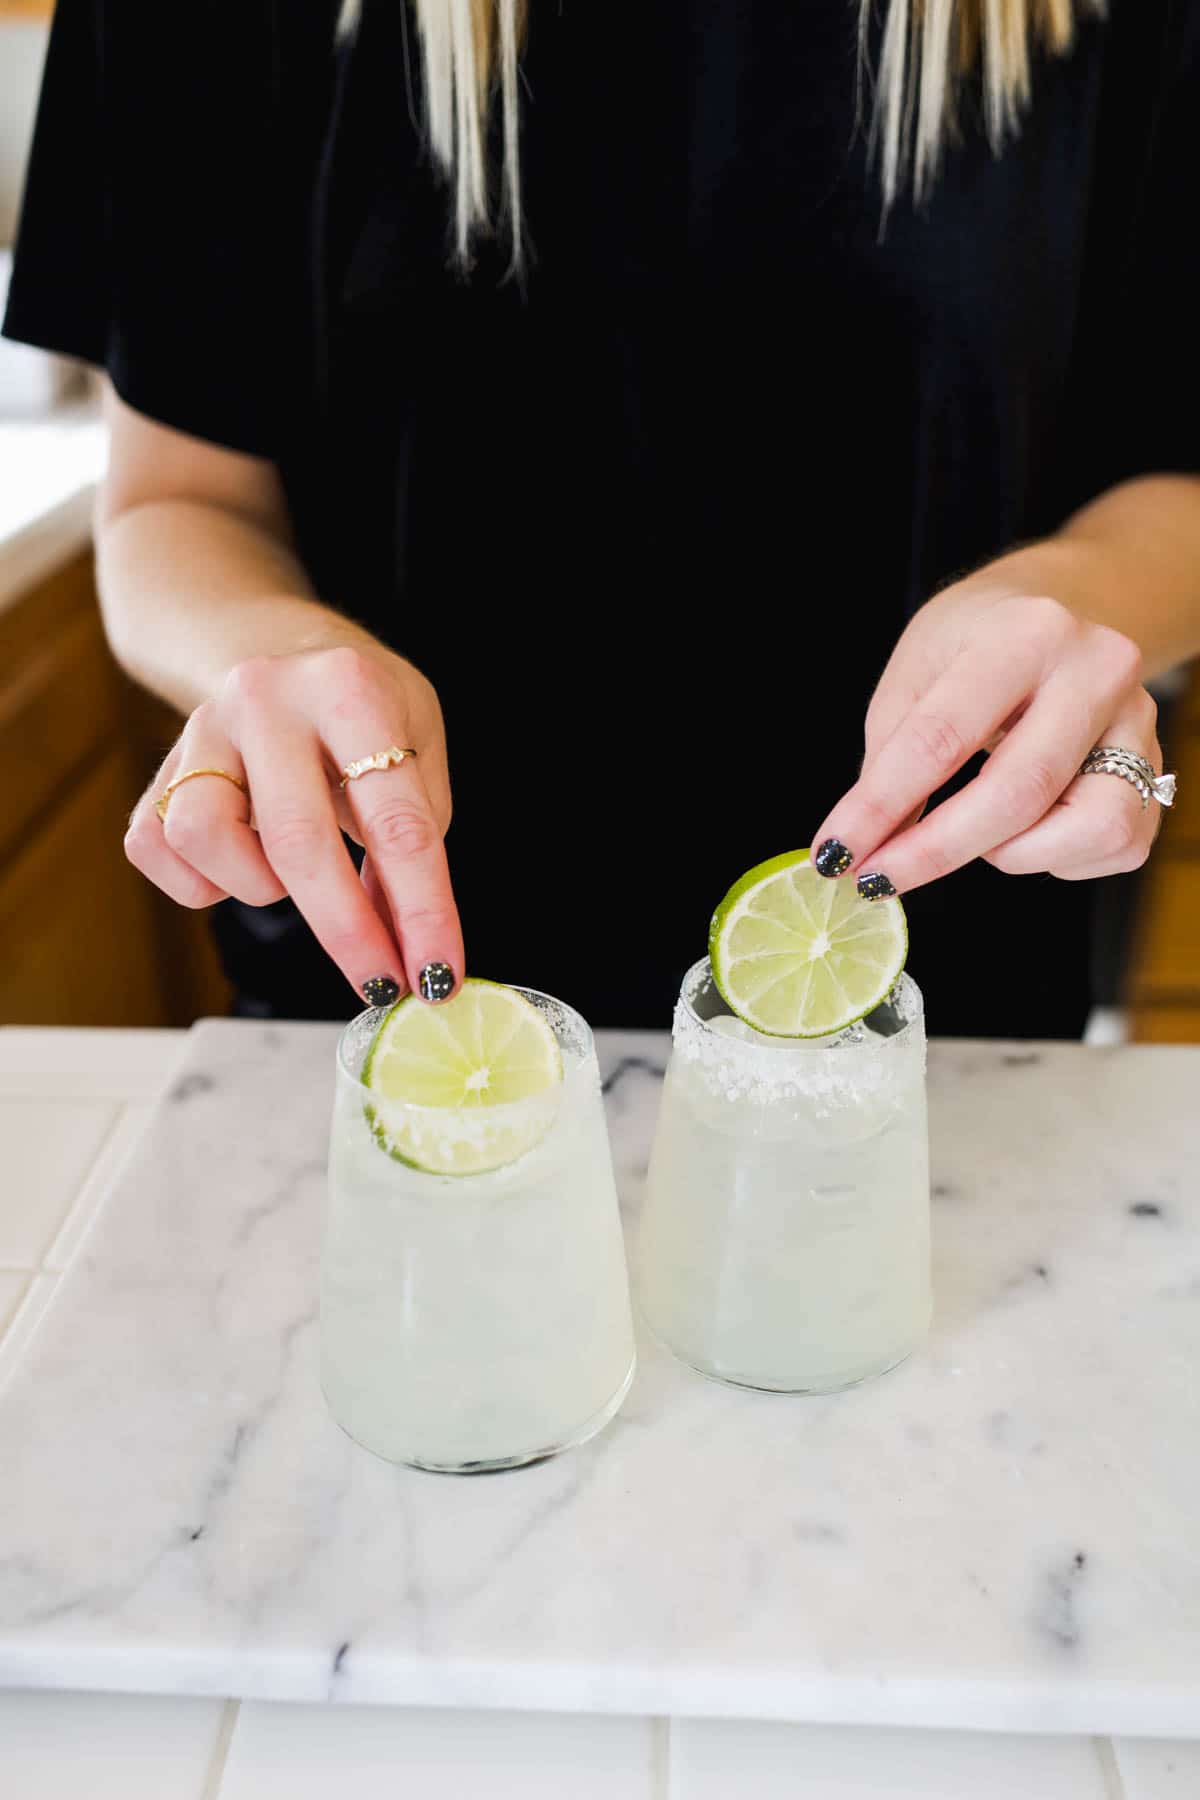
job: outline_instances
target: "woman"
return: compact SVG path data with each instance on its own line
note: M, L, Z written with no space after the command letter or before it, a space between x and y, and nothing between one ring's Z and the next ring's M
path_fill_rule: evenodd
M858 21L844 0L660 0L630 23L577 1L397 0L236 0L181 10L133 0L59 0L7 319L10 334L100 363L111 379L112 460L97 519L100 583L109 639L130 673L188 715L182 735L131 821L130 858L178 902L210 906L246 1012L310 1015L353 1005L338 976L376 1001L404 986L441 1000L471 969L560 991L600 1023L661 1026L717 898L751 862L810 839L828 876L904 893L934 1031L1077 1035L1088 1007L1086 878L1132 868L1146 857L1160 811L1128 780L1077 774L1093 745L1116 744L1162 769L1145 677L1200 649L1195 196L1200 17L1196 0L1111 0L1107 18L1081 0L897 0ZM416 752L339 784L340 771L389 748ZM367 847L360 881L338 827Z

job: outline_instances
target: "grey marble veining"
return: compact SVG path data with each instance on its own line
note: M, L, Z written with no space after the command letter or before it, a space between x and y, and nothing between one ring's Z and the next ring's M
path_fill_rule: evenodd
M173 1086L0 1400L0 1683L295 1698L680 1713L1021 1729L1200 1735L1200 1554L1195 1523L1200 1457L1199 1051L942 1044L930 1053L937 1319L925 1350L878 1383L821 1400L729 1391L688 1372L647 1342L631 1398L614 1426L583 1450L516 1474L460 1481L391 1468L354 1447L328 1419L316 1383L316 1292L333 1031L220 1022L198 1026ZM601 1049L626 1223L635 1224L667 1039L655 1035L609 1034Z

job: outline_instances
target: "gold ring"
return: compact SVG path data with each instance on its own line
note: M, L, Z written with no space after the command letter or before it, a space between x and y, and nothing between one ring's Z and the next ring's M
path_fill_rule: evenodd
M232 783L244 793L248 792L246 784L239 776L219 767L200 767L185 771L169 782L154 803L154 809L160 820L165 822L169 803L176 790L185 783L200 776L218 776Z
M349 763L343 767L340 785L343 789L348 783L373 770L384 770L391 766L398 766L408 759L416 757L418 753L415 748L392 745L385 750Z

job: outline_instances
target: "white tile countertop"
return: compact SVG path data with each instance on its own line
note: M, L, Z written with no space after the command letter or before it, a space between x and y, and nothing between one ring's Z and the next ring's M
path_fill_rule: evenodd
M938 1317L928 1346L905 1367L861 1390L816 1401L733 1393L684 1370L649 1343L622 1417L584 1450L515 1474L466 1481L389 1468L352 1446L326 1418L315 1380L315 1284L333 1031L220 1021L182 1033L0 1031L0 1687L0 1790L29 1800L313 1797L337 1783L349 1800L450 1796L622 1795L622 1800L836 1800L879 1795L927 1800L1158 1800L1199 1794L1200 1562L1192 1519L1200 1458L1200 1201L1195 1180L1200 1051L942 1044L930 1053ZM651 1035L601 1034L616 1159L628 1222L634 1222L667 1041Z
M94 402L67 403L38 419L0 419L0 610L11 604L44 576L87 545L91 538L94 491L105 467L107 435Z

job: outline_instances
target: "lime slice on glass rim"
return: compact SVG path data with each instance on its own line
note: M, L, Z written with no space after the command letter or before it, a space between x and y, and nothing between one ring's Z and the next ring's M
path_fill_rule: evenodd
M808 1038L830 1035L862 1018L886 999L905 968L908 940L905 913L898 897L868 902L859 897L854 883L822 877L811 864L808 849L779 855L754 867L729 890L713 916L709 937L710 960L717 989L734 1014L759 1032L779 1037Z
M431 1174L475 1175L514 1162L543 1138L555 1116L563 1074L562 1056L555 1033L543 1013L513 989L484 980L467 979L453 999L433 1007L410 995L398 1001L384 1016L368 1051L360 1079L373 1096L366 1112L377 1142L397 1160Z

